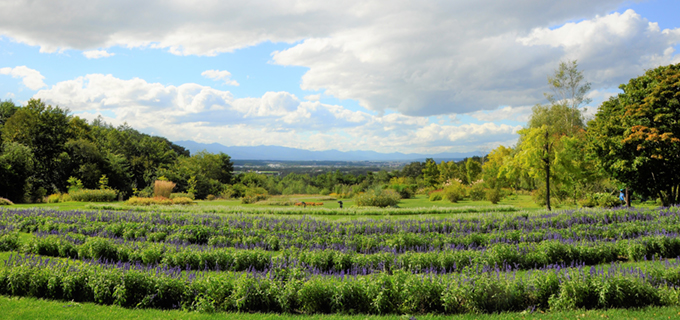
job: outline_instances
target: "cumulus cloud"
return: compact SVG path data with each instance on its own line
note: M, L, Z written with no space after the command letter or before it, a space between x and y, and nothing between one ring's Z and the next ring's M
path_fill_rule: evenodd
M101 115L114 113L115 117L103 117L107 121L116 124L127 123L136 128L143 129L177 140L191 139L202 142L217 142L229 145L257 145L264 144L323 150L332 149L419 152L476 151L480 146L501 144L517 138L516 132L518 127L490 123L457 125L432 124L427 117L411 116L395 113L374 116L366 112L349 110L341 106L303 100L288 92L268 92L259 97L235 99L230 92L190 83L175 86L149 82L138 78L124 80L111 75L91 74L76 79L60 82L47 89L40 90L34 97L42 99L50 104L66 107L87 119L93 119Z
M304 97L305 100L312 101L317 101L321 99L321 94L311 94L313 95L308 95Z
M609 14L626 0L567 0L553 1L531 0L466 0L426 3L396 0L353 0L329 2L286 0L258 1L214 1L197 5L191 2L150 0L141 2L73 0L70 5L46 0L18 0L0 2L0 33L22 43L40 46L42 51L49 52L66 48L86 49L116 46L161 48L177 55L213 55L255 45L266 41L292 43L292 47L272 54L274 64L309 67L301 82L302 89L318 90L340 99L355 99L364 107L378 112L393 111L414 116L423 116L493 110L501 106L523 106L543 102L542 92L547 91L545 78L562 60L577 59L594 87L614 86L654 66L680 61L673 49L679 42L679 29L663 30L632 11Z
M526 122L528 121L532 111L532 106L523 106L519 107L505 106L492 111L479 111L469 114L473 118L483 121L488 121L493 122L495 121L506 120L522 122Z
M83 54L86 58L91 59L96 59L110 57L115 55L114 53L110 53L105 50L91 50L89 51L84 51Z
M564 59L580 61L580 69L587 71L588 79L597 87L615 87L642 73L647 69L661 65L680 62L680 57L675 53L674 46L680 43L680 28L661 30L657 23L650 22L632 10L628 10L623 13L615 13L576 23L569 23L557 29L539 28L534 29L528 36L518 38L518 42L526 46L555 48L563 52Z
M209 79L211 79L217 81L224 81L224 83L228 85L239 86L238 82L234 80L231 80L231 73L225 70L222 71L218 70L207 70L203 72L202 71L201 75Z
M380 111L389 109L412 115L432 115L492 110L504 105L521 106L544 102L543 92L547 91L546 76L554 70L560 60L578 60L588 80L597 88L615 86L639 74L645 69L679 60L672 47L680 42L680 29L664 30L630 10L622 14L616 13L576 23L569 23L554 29L542 27L527 30L518 24L504 30L475 25L465 26L443 23L427 29L429 33L421 33L405 30L416 27L406 22L403 27L374 26L368 30L361 28L340 31L329 37L308 39L293 47L274 54L275 63L308 67L309 71L302 77L302 89L321 90L340 99L357 99L365 108ZM471 27L476 31L460 30Z
M40 74L40 72L34 69L29 68L25 66L19 66L12 68L8 67L0 68L0 74L6 75L10 75L14 78L21 78L24 85L28 88L32 90L37 90L46 86L46 85L42 80L46 78Z

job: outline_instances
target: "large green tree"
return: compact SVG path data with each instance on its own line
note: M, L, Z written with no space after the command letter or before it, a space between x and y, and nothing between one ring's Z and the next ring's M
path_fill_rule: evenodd
M680 204L680 64L657 67L619 87L624 92L611 98L600 106L595 117L589 124L588 132L590 145L599 160L600 167L621 182L643 196L656 197L660 198L664 205Z

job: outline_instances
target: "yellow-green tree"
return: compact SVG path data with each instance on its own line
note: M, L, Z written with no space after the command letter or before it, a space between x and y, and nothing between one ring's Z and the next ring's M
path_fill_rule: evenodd
M547 210L551 210L551 180L564 177L568 174L565 169L569 168L562 165L556 168L555 166L567 162L559 160L572 154L571 150L564 150L564 137L571 137L584 130L583 118L579 109L580 105L589 101L585 96L590 87L590 83L583 83L583 73L577 69L577 62L573 61L568 63L561 63L553 76L548 76L548 83L554 94L545 94L551 104L545 105L536 105L532 110L532 115L526 128L519 131L520 137L514 161L509 165L513 165L523 170L535 179L543 179L545 184L545 201ZM513 170L505 170L506 173Z

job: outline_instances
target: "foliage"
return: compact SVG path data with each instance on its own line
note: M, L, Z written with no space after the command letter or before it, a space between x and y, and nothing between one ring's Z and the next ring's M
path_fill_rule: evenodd
M594 193L586 198L580 203L582 207L591 207L598 206L606 208L612 208L621 206L622 204L621 200L616 196L609 193Z
M0 196L5 197L15 202L23 202L26 194L29 190L28 185L34 172L35 164L34 154L30 148L17 142L6 142L1 145L0 160Z
M459 201L466 197L466 191L464 187L459 181L455 180L450 182L450 184L444 188L444 195L447 200L454 203Z
M491 202L493 204L497 204L501 200L503 195L502 194L501 190L498 188L491 188L485 191L486 200Z
M163 197L146 198L142 197L132 197L126 201L126 205L137 206L164 205L192 205L197 204L191 198L185 197L177 197L170 199Z
M482 172L482 167L481 163L477 161L472 158L468 158L466 162L465 161L465 166L467 175L467 179L468 183L473 183L473 182L478 180L479 177Z
M443 198L443 193L441 192L431 192L429 196L429 201L441 201Z
M68 195L72 201L87 202L111 202L117 200L117 191L112 189L82 189L69 192Z
M69 183L68 190L71 191L75 191L83 189L84 187L81 180L77 178L73 177L69 177L69 178L67 181L68 185Z
M470 184L468 192L471 200L476 201L484 200L486 195L485 190L484 181L480 180L479 180Z
M8 199L4 198L1 198L0 196L0 205L14 205L14 203Z
M115 128L106 124L99 118L90 123L80 118L69 115L68 110L55 106L49 106L40 100L30 99L23 108L6 101L0 104L0 141L2 145L0 152L0 195L19 202L28 201L40 201L44 195L69 191L68 178L73 177L81 182L79 188L96 189L104 186L119 190L126 197L132 194L134 190L143 190L153 184L158 170L174 165L179 156L189 157L189 153L183 148L173 144L166 139L142 134L125 125Z
M660 198L665 206L680 203L680 174L677 169L680 165L680 125L680 63L649 70L642 76L633 79L619 87L624 92L602 104L593 120L589 124L588 132L590 145L598 159L600 168L625 185L630 187L637 193L646 197Z
M171 199L180 198L188 198L194 200L195 198L195 196L193 194L189 193L171 193L169 198Z
M399 193L401 199L409 199L414 197L416 191L417 185L414 183L412 178L395 177L390 180L389 187Z
M397 205L400 199L399 194L393 190L389 189L372 189L364 193L354 197L356 205L362 207L366 206L383 207L392 207Z
M502 168L505 162L511 160L513 150L502 145L501 145L494 149L487 155L487 159L482 166L482 180L486 182L490 188L495 188L497 187L502 188L510 186L510 181L502 173Z
M68 193L56 193L48 196L46 200L47 203L59 203L73 201Z
M430 158L427 158L425 164L425 165L422 171L423 178L427 186L434 186L438 184L440 176L439 168L434 160Z
M246 189L244 195L241 199L241 203L244 204L249 204L265 200L267 199L269 195L267 190L261 187L258 187L253 185L253 186Z

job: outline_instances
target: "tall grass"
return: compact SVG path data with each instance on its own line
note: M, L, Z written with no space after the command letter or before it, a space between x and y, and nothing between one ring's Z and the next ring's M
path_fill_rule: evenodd
M111 202L116 200L117 196L117 191L112 189L82 189L78 190L70 191L68 195L72 201L87 202Z
M159 197L170 198L172 191L176 185L174 182L168 181L156 180L154 184L154 195L155 197Z

